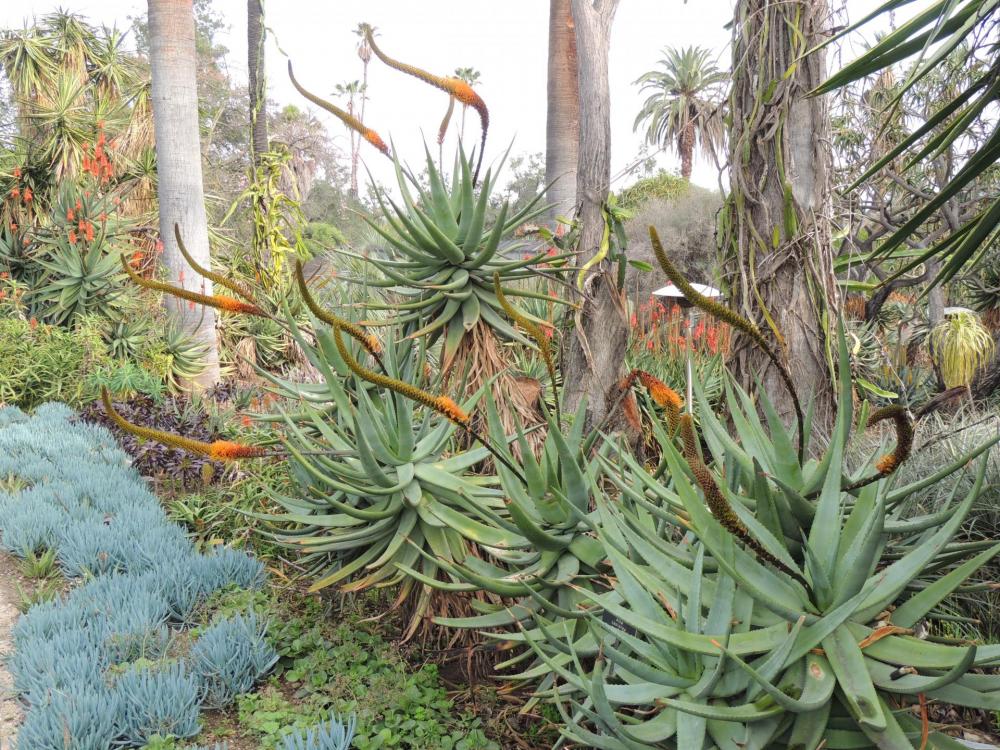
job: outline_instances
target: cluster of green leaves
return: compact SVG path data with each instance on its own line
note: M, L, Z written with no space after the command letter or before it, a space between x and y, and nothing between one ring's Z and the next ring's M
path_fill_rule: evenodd
M440 682L436 667L430 663L412 670L399 652L353 613L336 623L319 600L312 598L297 603L298 612L289 612L277 598L265 603L256 600L254 607L268 606L273 617L268 636L282 657L276 674L264 689L238 699L239 732L251 735L261 748L273 748L291 731L313 725L334 713L357 713L358 727L353 746L361 750L380 748L463 750L499 750L499 745L487 737L480 719L457 709ZM223 611L234 603L222 604Z
M94 397L93 385L88 376L92 371L110 363L110 358L97 327L90 322L71 330L16 318L2 318L0 322L0 402L29 409L47 401L62 401L75 406Z

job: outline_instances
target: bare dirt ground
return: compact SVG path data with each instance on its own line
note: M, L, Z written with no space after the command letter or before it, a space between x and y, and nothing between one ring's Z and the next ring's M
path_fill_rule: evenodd
M11 750L16 734L16 730L21 718L21 710L12 690L11 678L3 663L12 650L12 639L11 630L18 616L16 582L19 578L17 564L8 556L0 553L0 750Z

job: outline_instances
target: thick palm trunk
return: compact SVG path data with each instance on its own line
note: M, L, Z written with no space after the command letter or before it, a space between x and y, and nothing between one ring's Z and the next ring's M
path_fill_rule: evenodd
M247 0L248 19L247 24L249 91L249 105L251 129L251 150L254 166L259 165L261 155L269 149L266 112L265 55L264 45L265 37L262 0Z
M690 119L687 120L679 138L679 151L681 158L681 175L683 179L690 180L693 164L693 153L695 142L695 135L694 122Z
M572 0L579 68L580 136L577 172L577 200L581 225L578 251L580 259L589 259L599 251L604 231L603 206L607 199L610 185L610 95L608 75L608 57L611 26L618 0ZM572 335L567 337L564 361L566 412L573 413L582 399L587 398L587 423L594 424L603 420L617 394L616 387L623 364L627 340L627 319L622 291L618 288L614 271L605 260L595 268L585 284L586 296Z
M824 52L799 57L823 40L828 11L826 0L738 0L734 26L730 148L731 192L722 216L720 239L728 277L730 303L736 311L757 323L794 374L803 401L815 396L817 426L827 425L834 409L831 330L837 318L838 295L832 268L829 113L825 97L807 97L808 92L826 78ZM744 386L754 388L757 378L781 415L790 419L794 409L787 390L775 367L755 343L744 335L735 335L730 362Z
M550 213L552 221L558 216L571 217L576 203L576 178L580 115L577 52L571 0L550 0L547 106L546 151L546 183L550 185L546 198L553 204Z
M211 295L211 282L198 276L185 262L178 249L174 234L174 225L179 226L187 248L198 263L206 267L211 265L203 190L199 133L194 15L191 0L149 0L148 7L153 108L158 176L159 228L164 247L163 258L169 282ZM191 307L185 302L167 294L165 301L168 312L188 334L207 347L207 367L192 385L205 388L219 381L218 346L215 311L211 308Z

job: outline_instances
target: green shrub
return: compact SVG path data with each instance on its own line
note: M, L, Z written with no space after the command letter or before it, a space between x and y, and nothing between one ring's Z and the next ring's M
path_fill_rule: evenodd
M17 319L0 319L0 402L29 409L47 401L62 401L76 406L92 398L95 394L89 374L111 361L98 329L88 323L83 323L73 330Z

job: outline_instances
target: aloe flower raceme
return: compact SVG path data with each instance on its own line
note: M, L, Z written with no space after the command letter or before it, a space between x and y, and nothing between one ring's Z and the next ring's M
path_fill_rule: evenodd
M437 76L421 69L389 57L379 48L374 39L374 28L364 23L362 27L369 45L377 57L384 63L390 67L419 79L428 84L444 91L461 103L475 109L479 116L481 123L482 138L477 164L472 181L477 182L483 156L489 124L489 112L483 100L468 83L459 78Z
M619 386L620 390L625 391L629 390L637 380L648 390L650 396L657 405L662 407L666 410L667 421L671 434L675 434L680 424L681 410L684 403L679 394L653 375L643 370L633 369L627 376L620 381Z
M228 289L243 297L247 301L256 305L256 301L252 292L244 285L219 273L210 270L202 266L190 255L182 238L179 225L175 223L174 229L176 242L181 253L188 265L199 275L212 281L213 283Z
M291 60L288 64L288 73L291 81L296 90L307 99L323 109L329 112L339 119L349 128L360 134L362 138L388 157L390 153L389 149L385 142L376 131L368 127L356 117L325 100L313 94L302 87L294 76Z
M305 279L303 267L300 260L296 260L295 270L296 278L300 292L307 307L317 318L334 328L341 330L359 342L372 357L376 359L384 371L384 366L380 358L382 347L380 342L376 337L350 321L339 317L321 307L312 296Z
M115 424L124 431L134 435L219 461L229 461L241 459L266 457L274 454L266 448L224 440L217 440L209 443L134 424L122 417L114 408L109 391L102 386L101 396L105 411Z
M800 583L808 589L809 584L800 573L793 570L769 551L755 538L750 534L746 526L739 518L713 478L711 473L699 454L698 441L691 414L683 414L680 419L680 432L683 443L683 455L696 481L704 494L707 505L712 514L727 531L740 540L760 558Z
M648 230L653 251L665 274L691 304L743 331L755 341L773 362L788 390L795 410L798 430L798 455L800 462L804 457L805 446L804 435L804 417L798 396L787 367L755 324L723 305L697 292L687 280L669 260L654 226L649 226Z
M152 279L146 279L137 274L131 267L123 255L121 261L122 266L132 281L141 286L150 289L163 292L187 301L212 307L227 312L246 314L267 318L272 316L255 304L224 295L206 295Z

